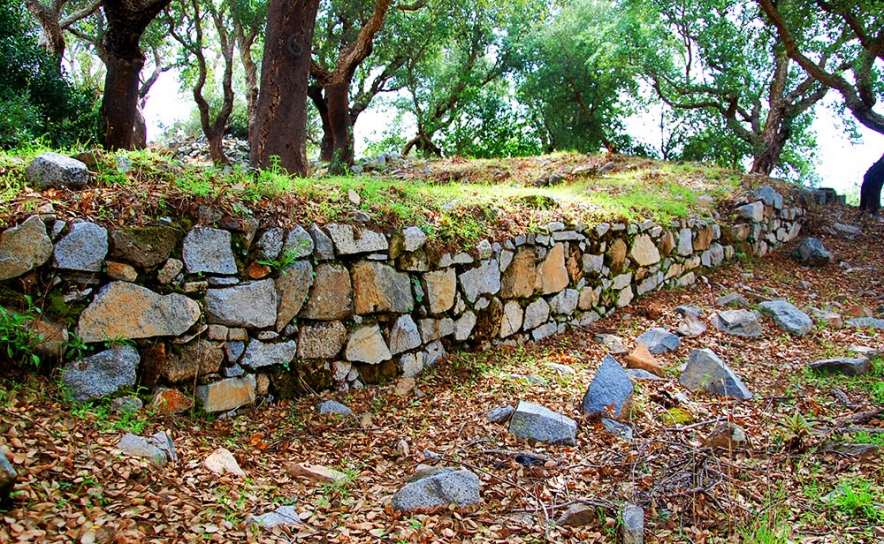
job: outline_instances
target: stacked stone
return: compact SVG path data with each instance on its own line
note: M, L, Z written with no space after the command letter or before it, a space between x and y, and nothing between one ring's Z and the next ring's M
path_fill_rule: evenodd
M663 286L684 286L695 282L698 274L742 253L761 255L798 235L803 209L783 207L783 197L768 187L755 191L734 212L732 220L689 218L663 226L653 222L582 225L548 224L540 233L518 236L501 244L484 241L468 252L440 255L428 248L426 235L415 226L390 235L338 224L261 231L256 221L215 218L216 227L197 226L182 236L170 226L110 230L87 221L67 225L50 214L34 216L0 234L0 279L7 280L52 269L62 279L49 293L69 304L81 304L76 332L87 344L136 339L140 384L198 384L197 393L207 411L231 410L266 394L272 382L276 394L286 395L299 388L355 388L401 375L413 377L443 358L452 344L485 345L537 341L572 327L586 325ZM71 369L99 372L110 367L105 359L90 366L87 360L69 363ZM78 398L96 398L121 385L112 379L113 387L77 393ZM107 383L73 372L81 383Z

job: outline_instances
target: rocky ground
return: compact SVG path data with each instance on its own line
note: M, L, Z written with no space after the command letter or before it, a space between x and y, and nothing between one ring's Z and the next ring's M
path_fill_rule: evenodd
M860 375L825 374L809 369L818 360L860 356L850 348L883 349L884 288L881 245L884 225L840 207L813 211L801 237L817 236L835 258L819 268L797 264L790 256L791 246L761 260L744 259L710 275L689 289L660 292L633 303L629 314L603 320L586 329L527 346L453 355L413 382L402 380L384 386L304 398L296 402L266 402L233 417L210 419L198 414L159 415L146 408L129 413L111 405L68 403L53 377L9 375L0 384L0 446L17 474L12 503L1 513L0 542L169 542L173 541L328 542L550 542L611 541L643 519L646 542L871 542L884 540L884 474L879 446L884 445L884 362L866 350L870 362L839 367L870 371ZM752 397L742 402L705 391L723 382L705 379L718 370L682 369L688 361L713 360L709 351L733 372L727 392ZM812 324L774 318L766 301L784 298L812 317ZM624 384L621 364L660 373L664 379ZM320 414L319 403L333 399L350 408L352 414ZM756 319L761 336L747 337L720 330L741 322L750 333ZM678 338L666 336L637 338L654 327L682 333ZM583 402L596 403L599 414L581 419ZM564 442L558 446L515 436L531 434ZM519 407L512 420L490 421L506 413L505 406ZM543 410L528 403L552 410L552 420L535 425Z

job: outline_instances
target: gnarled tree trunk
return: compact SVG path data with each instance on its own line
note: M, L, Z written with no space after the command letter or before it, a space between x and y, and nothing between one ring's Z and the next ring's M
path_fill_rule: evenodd
M311 48L319 0L271 0L269 9L256 122L250 134L250 162L256 168L268 168L273 162L273 157L278 157L280 167L292 174L307 175L309 165L306 158L307 120L306 102L311 60Z
M884 155L877 162L872 165L866 173L861 187L860 198L860 210L872 214L877 214L881 206L881 198L882 186L884 186Z

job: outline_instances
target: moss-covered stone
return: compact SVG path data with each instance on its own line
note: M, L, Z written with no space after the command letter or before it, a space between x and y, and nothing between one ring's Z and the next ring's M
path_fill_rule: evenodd
M178 244L180 236L176 230L168 227L136 227L113 231L111 235L112 247L110 256L115 259L120 259L144 269L151 269L165 262Z

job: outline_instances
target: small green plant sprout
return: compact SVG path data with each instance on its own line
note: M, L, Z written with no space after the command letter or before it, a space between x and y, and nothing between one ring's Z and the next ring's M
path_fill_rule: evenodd
M278 270L284 275L286 274L286 268L297 260L297 256L299 253L299 249L293 248L287 248L278 259L260 259L256 261L260 264ZM306 246L310 243L302 239L298 248L302 245Z
M0 347L11 362L15 362L20 366L26 362L30 363L35 367L39 367L41 361L39 356L34 350L43 338L39 335L34 333L29 324L37 318L41 312L39 308L34 306L30 297L25 295L26 306L22 312L12 311L0 306Z
M785 416L780 423L782 429L781 436L788 450L793 451L801 451L804 447L804 440L813 433L816 423L807 420L801 413L796 411L793 416Z
M869 481L861 477L857 477L841 483L833 492L826 496L835 508L848 517L854 520L860 520L864 519L874 521L884 520L884 501L881 500L882 490Z

